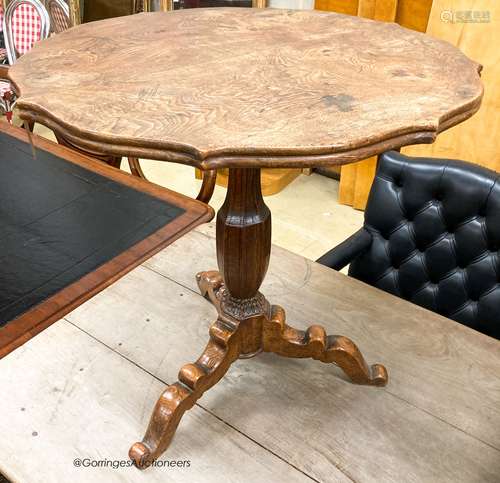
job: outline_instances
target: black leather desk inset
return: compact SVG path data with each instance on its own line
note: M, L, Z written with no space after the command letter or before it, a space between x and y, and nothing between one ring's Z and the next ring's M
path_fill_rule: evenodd
M183 213L183 209L119 183L37 148L34 159L31 145L0 132L0 328L23 313L149 236Z

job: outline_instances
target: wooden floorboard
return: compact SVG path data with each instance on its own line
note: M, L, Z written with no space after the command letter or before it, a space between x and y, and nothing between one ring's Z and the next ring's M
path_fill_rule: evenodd
M2 390L0 401L0 470L13 482L105 482L237 482L246 483L251 473L253 481L265 482L276 481L311 482L311 479L201 408L195 407L185 417L176 437L176 443L162 461L189 461L189 466L170 468L151 468L143 472L131 467L122 468L102 467L75 467L74 459L98 461L126 461L129 446L142 432L148 421L151 408L164 386L162 382L63 319L0 361L0 386ZM341 472L339 477L334 481L346 481Z
M500 473L499 431L500 357L498 342L436 315L388 295L278 248L274 247L269 275L262 289L272 302L282 304L287 310L289 323L304 327L311 323L323 323L329 331L350 336L356 341L370 362L384 362L390 373L389 386L385 389L355 386L347 382L335 367L307 360L288 360L269 355L237 362L222 381L199 401L199 405L281 458L319 481L329 482L342 478L357 481L403 481L498 482ZM163 381L174 382L180 365L196 358L206 343L208 326L216 316L215 310L196 293L195 272L216 267L212 225L186 236L68 316L69 320ZM170 452L179 444L175 437Z
M376 289L273 245L269 273L261 289L271 302L282 305L286 309L288 323L304 328L315 323L326 324L336 333L352 337L372 362L382 362L388 366L391 382L385 390L465 431L500 451L500 343L462 325ZM148 261L143 265L199 293L193 274L208 267L216 268L214 224L206 224L198 228L181 242L177 242ZM185 258L184 267L175 262L186 252L192 255Z

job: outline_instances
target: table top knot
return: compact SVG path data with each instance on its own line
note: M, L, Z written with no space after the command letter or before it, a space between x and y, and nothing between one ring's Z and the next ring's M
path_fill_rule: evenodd
M438 133L466 119L479 109L483 91L479 75L480 66L450 44L396 25L328 12L237 8L210 8L134 15L81 25L39 43L9 70L21 96L17 105L22 117L46 124L77 145L109 153L175 161L204 169L247 166L276 167L306 167L349 163L391 148L434 140Z

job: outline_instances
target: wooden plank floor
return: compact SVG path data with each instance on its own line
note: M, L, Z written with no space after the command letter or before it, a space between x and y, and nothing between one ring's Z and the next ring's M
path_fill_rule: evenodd
M216 310L198 294L194 277L195 272L216 267L213 225L206 225L187 235L0 362L0 455L0 471L14 481L24 482L77 481L270 482L297 481L344 482L500 482L500 342L487 337L274 246L269 273L262 290L272 302L286 307L289 323L303 328L312 323L323 323L329 332L353 337L369 361L386 364L390 378L387 388L362 387L349 384L336 367L313 361L284 359L268 354L235 363L225 378L205 395L185 417L164 460L190 460L189 468L151 468L142 473L133 468L74 468L74 458L125 460L129 444L142 436L154 404L165 384L174 382L181 364L195 360L207 341L207 330Z

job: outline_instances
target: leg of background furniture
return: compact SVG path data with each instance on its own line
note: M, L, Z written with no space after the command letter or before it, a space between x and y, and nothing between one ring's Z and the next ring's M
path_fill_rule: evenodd
M73 144L61 135L54 131L54 134L59 144L63 145L80 153L97 159L106 163L111 166L119 169L121 165L122 157L118 156L109 155L88 151L77 146Z
M379 386L385 386L389 378L385 367L379 364L368 366L358 348L349 338L342 336L327 336L323 327L316 325L311 326L305 331L295 329L287 325L285 321L285 312L280 306L273 306L270 319L264 320L263 337L263 351L272 352L282 356L296 358L312 358L327 363L336 363L354 383Z
M134 157L128 157L128 162L131 173L135 176L143 179L147 179L143 171L138 158Z
M204 392L218 382L227 371L230 366L239 356L238 326L232 326L219 318L210 329L210 340L203 353L194 364L185 364L179 372L179 381L168 387L159 399L154 409L147 431L143 440L133 445L128 453L138 468L145 469L167 449L173 437L177 427L185 411L191 408Z
M202 171L203 180L201 188L197 197L197 200L201 201L208 204L213 194L215 187L217 175L217 170L210 170L206 171Z
M208 204L213 194L215 187L217 174L217 170L209 170L207 171L203 171L203 181L198 195L196 199L203 202ZM134 157L128 157L128 162L130 170L133 175L143 179L147 179L143 171L138 158Z
M116 156L102 156L102 158L101 158L104 162L110 166L120 169L122 160L122 157Z
M24 129L25 129L33 133L35 123L32 121L24 121L23 124Z

